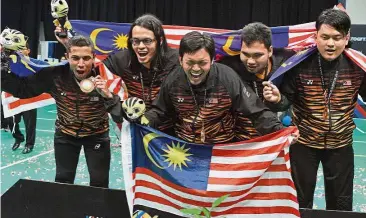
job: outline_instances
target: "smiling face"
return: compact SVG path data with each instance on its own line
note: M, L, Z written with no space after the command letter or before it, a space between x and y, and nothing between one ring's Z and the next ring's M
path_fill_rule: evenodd
M198 85L205 81L210 70L211 64L211 59L209 53L203 48L191 54L185 53L182 58L181 56L180 59L180 63L184 70L188 78L190 83L194 85Z
M345 47L348 43L349 39L349 33L348 35L344 35L331 26L329 25L325 24L321 25L316 35L316 42L318 50L322 57L328 61L331 61L337 58L344 51Z
M94 53L92 52L92 48L88 46L80 46L82 47L76 46L72 46L69 53L67 54L66 55L70 64L70 68L73 72L75 76L78 80L81 80L87 78L91 75L91 71L94 63Z
M132 31L132 38L130 39L132 44L132 47L135 53L140 64L144 65L146 68L150 69L151 63L156 54L157 40L156 40L153 32L143 27L139 26L135 26Z
M269 62L271 55L272 57L273 50L272 45L268 50L265 46L264 43L261 43L257 41L248 45L244 42L242 42L242 44L240 56L241 61L243 62L248 72L256 74L258 73L262 73L267 69Z

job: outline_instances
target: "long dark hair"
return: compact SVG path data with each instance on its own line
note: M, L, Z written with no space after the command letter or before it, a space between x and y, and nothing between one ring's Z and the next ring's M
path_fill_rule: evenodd
M132 24L128 36L130 40L132 37L132 31L135 26L139 26L147 29L153 32L156 40L157 41L156 46L156 54L153 58L151 64L151 69L158 71L163 70L167 61L165 55L168 49L166 37L162 26L162 22L158 18L153 15L149 14L145 14L136 19ZM132 70L138 70L141 68L141 64L139 63L135 53L132 47L132 42L128 39L128 47L131 57L131 66Z

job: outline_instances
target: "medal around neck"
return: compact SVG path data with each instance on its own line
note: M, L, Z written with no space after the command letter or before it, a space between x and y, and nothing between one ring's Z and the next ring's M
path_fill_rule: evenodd
M86 79L83 79L80 83L80 89L85 93L89 93L93 91L95 87L94 81L94 77L90 77Z

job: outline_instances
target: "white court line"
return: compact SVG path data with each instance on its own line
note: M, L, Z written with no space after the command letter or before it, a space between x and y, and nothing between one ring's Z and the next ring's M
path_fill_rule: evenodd
M46 130L36 129L36 131L44 132L48 132L55 133L55 130ZM25 128L20 128L21 130L25 130Z
M353 141L353 142L366 144L366 141Z
M57 110L50 110L47 112L52 113L57 113Z
M366 155L353 155L356 157L366 157Z
M352 118L355 120L359 120L366 121L366 119L362 118Z
M46 118L37 118L37 120L48 120L52 121L56 120L56 118L52 119Z
M20 161L14 162L10 164L0 168L0 170L2 170L12 166L16 165L20 163L26 162L27 161L38 157L52 152L55 150L53 149L50 150L43 153L41 153L37 155L21 160Z
M36 129L36 131L44 132L48 132L55 133L55 130L46 130ZM116 138L116 136L110 136L110 138ZM21 130L25 130L25 128L20 128Z
M360 129L361 128L356 127L357 130L364 134L366 133Z

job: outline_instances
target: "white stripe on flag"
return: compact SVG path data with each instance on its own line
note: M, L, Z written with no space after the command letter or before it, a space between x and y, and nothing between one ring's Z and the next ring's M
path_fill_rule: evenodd
M48 98L50 99L47 99L30 103L26 104L23 104L15 108L11 109L9 109L9 105L7 104L3 104L4 119L5 118L10 117L25 111L42 107L47 106L53 104L55 104L55 100L52 98Z
M188 33L193 31L197 31L201 33L210 33L214 34L223 33L221 29L218 29L218 31L210 30L202 28L203 29L189 29L189 26L188 28L182 29L174 29L164 28L165 35L169 35L167 36L168 38L170 34L171 35L183 36ZM227 31L227 32L231 32L235 30L229 30L231 31ZM225 30L224 32L226 32Z
M116 79L115 78L108 88L112 93L113 91L118 85L121 81L121 79L119 78Z
M298 209L298 204L290 199L283 200L277 199L266 200L260 199L253 199L245 200L235 203L231 199L227 198L224 203L228 203L233 202L229 206L223 207L219 207L214 211L219 212L224 211L236 207L259 207L278 206L282 206L284 205ZM136 194L139 193L151 195L167 200L172 203L180 206L186 208L192 207L196 207L195 205L188 203L183 200L173 198L170 196L163 193L159 190L156 190L152 188L144 187L138 186L140 187L136 187L135 192ZM212 203L217 199L213 197L211 201L201 201L193 196L188 200L200 202L200 204L207 203ZM273 186L269 193L275 193L275 192L279 193L277 190L276 192ZM286 193L288 192L287 189L290 187L286 187ZM260 189L262 187L255 187Z
M277 153L266 154L258 155L254 155L246 157L226 157L216 156L212 156L211 163L230 164L250 163L259 163L268 161L272 161L278 156L279 152L275 152Z
M145 174L140 173L136 174L136 182L139 181L144 181L152 183L162 188L161 189L161 190L165 190L168 192L173 193L183 198L200 201L203 202L212 202L217 199L216 198L210 197L204 197L190 194L173 188L169 186L164 184L162 181L155 179L155 178ZM257 186L248 192L238 196L233 197L229 197L228 196L227 201L235 201L246 196L251 193L264 193L281 192L285 192L290 193L296 196L296 192L292 187L284 185L273 185L271 186ZM206 189L209 191L213 191L227 193L228 191L224 189L220 189L212 190L209 188ZM291 179L291 175L290 174L284 179ZM138 189L141 186L136 186L136 193ZM244 191L246 190L240 189L240 191Z
M131 144L132 142L131 137L130 124L127 120L122 123L122 127L120 141L122 146L121 147L122 165L123 171L123 175L127 200L131 217L132 217L133 211L133 200L134 198L133 187L135 184L133 179L132 178L132 151Z
M282 144L282 143L286 142L287 138L288 137L279 137L279 138L262 142L254 142L248 143L244 141L243 143L237 144L238 143L222 146L214 146L214 148L212 149L219 150L252 150L269 147L276 145Z
M248 200L243 200L225 207L220 207L220 206L214 209L213 211L218 212L222 212L233 208L252 207L256 207L260 208L267 207L280 207L286 205L287 207L291 207L295 209L298 209L298 204L295 202L291 200L287 199L279 199L267 200L259 199L261 200L254 199L250 199ZM178 199L173 198L163 193L159 190L151 189L153 188L141 187L137 187L136 190L136 194L139 193L145 194L152 195L158 199L163 199L168 201L180 207L184 208L188 208L197 207L196 205L185 202ZM227 199L226 198L225 203L227 203L232 202ZM207 203L211 204L214 200L210 202L201 202L201 204L203 203ZM193 199L191 200L198 201L197 199ZM274 191L274 189L271 190Z
M220 191L224 190L229 192L230 191L240 191L245 190L251 187L253 184L238 185L234 185L216 184L208 184L207 189L209 191ZM267 172L259 178L264 179L287 179L292 180L291 174L288 172Z
M167 38L167 43L169 44L180 45L180 40L175 40Z

